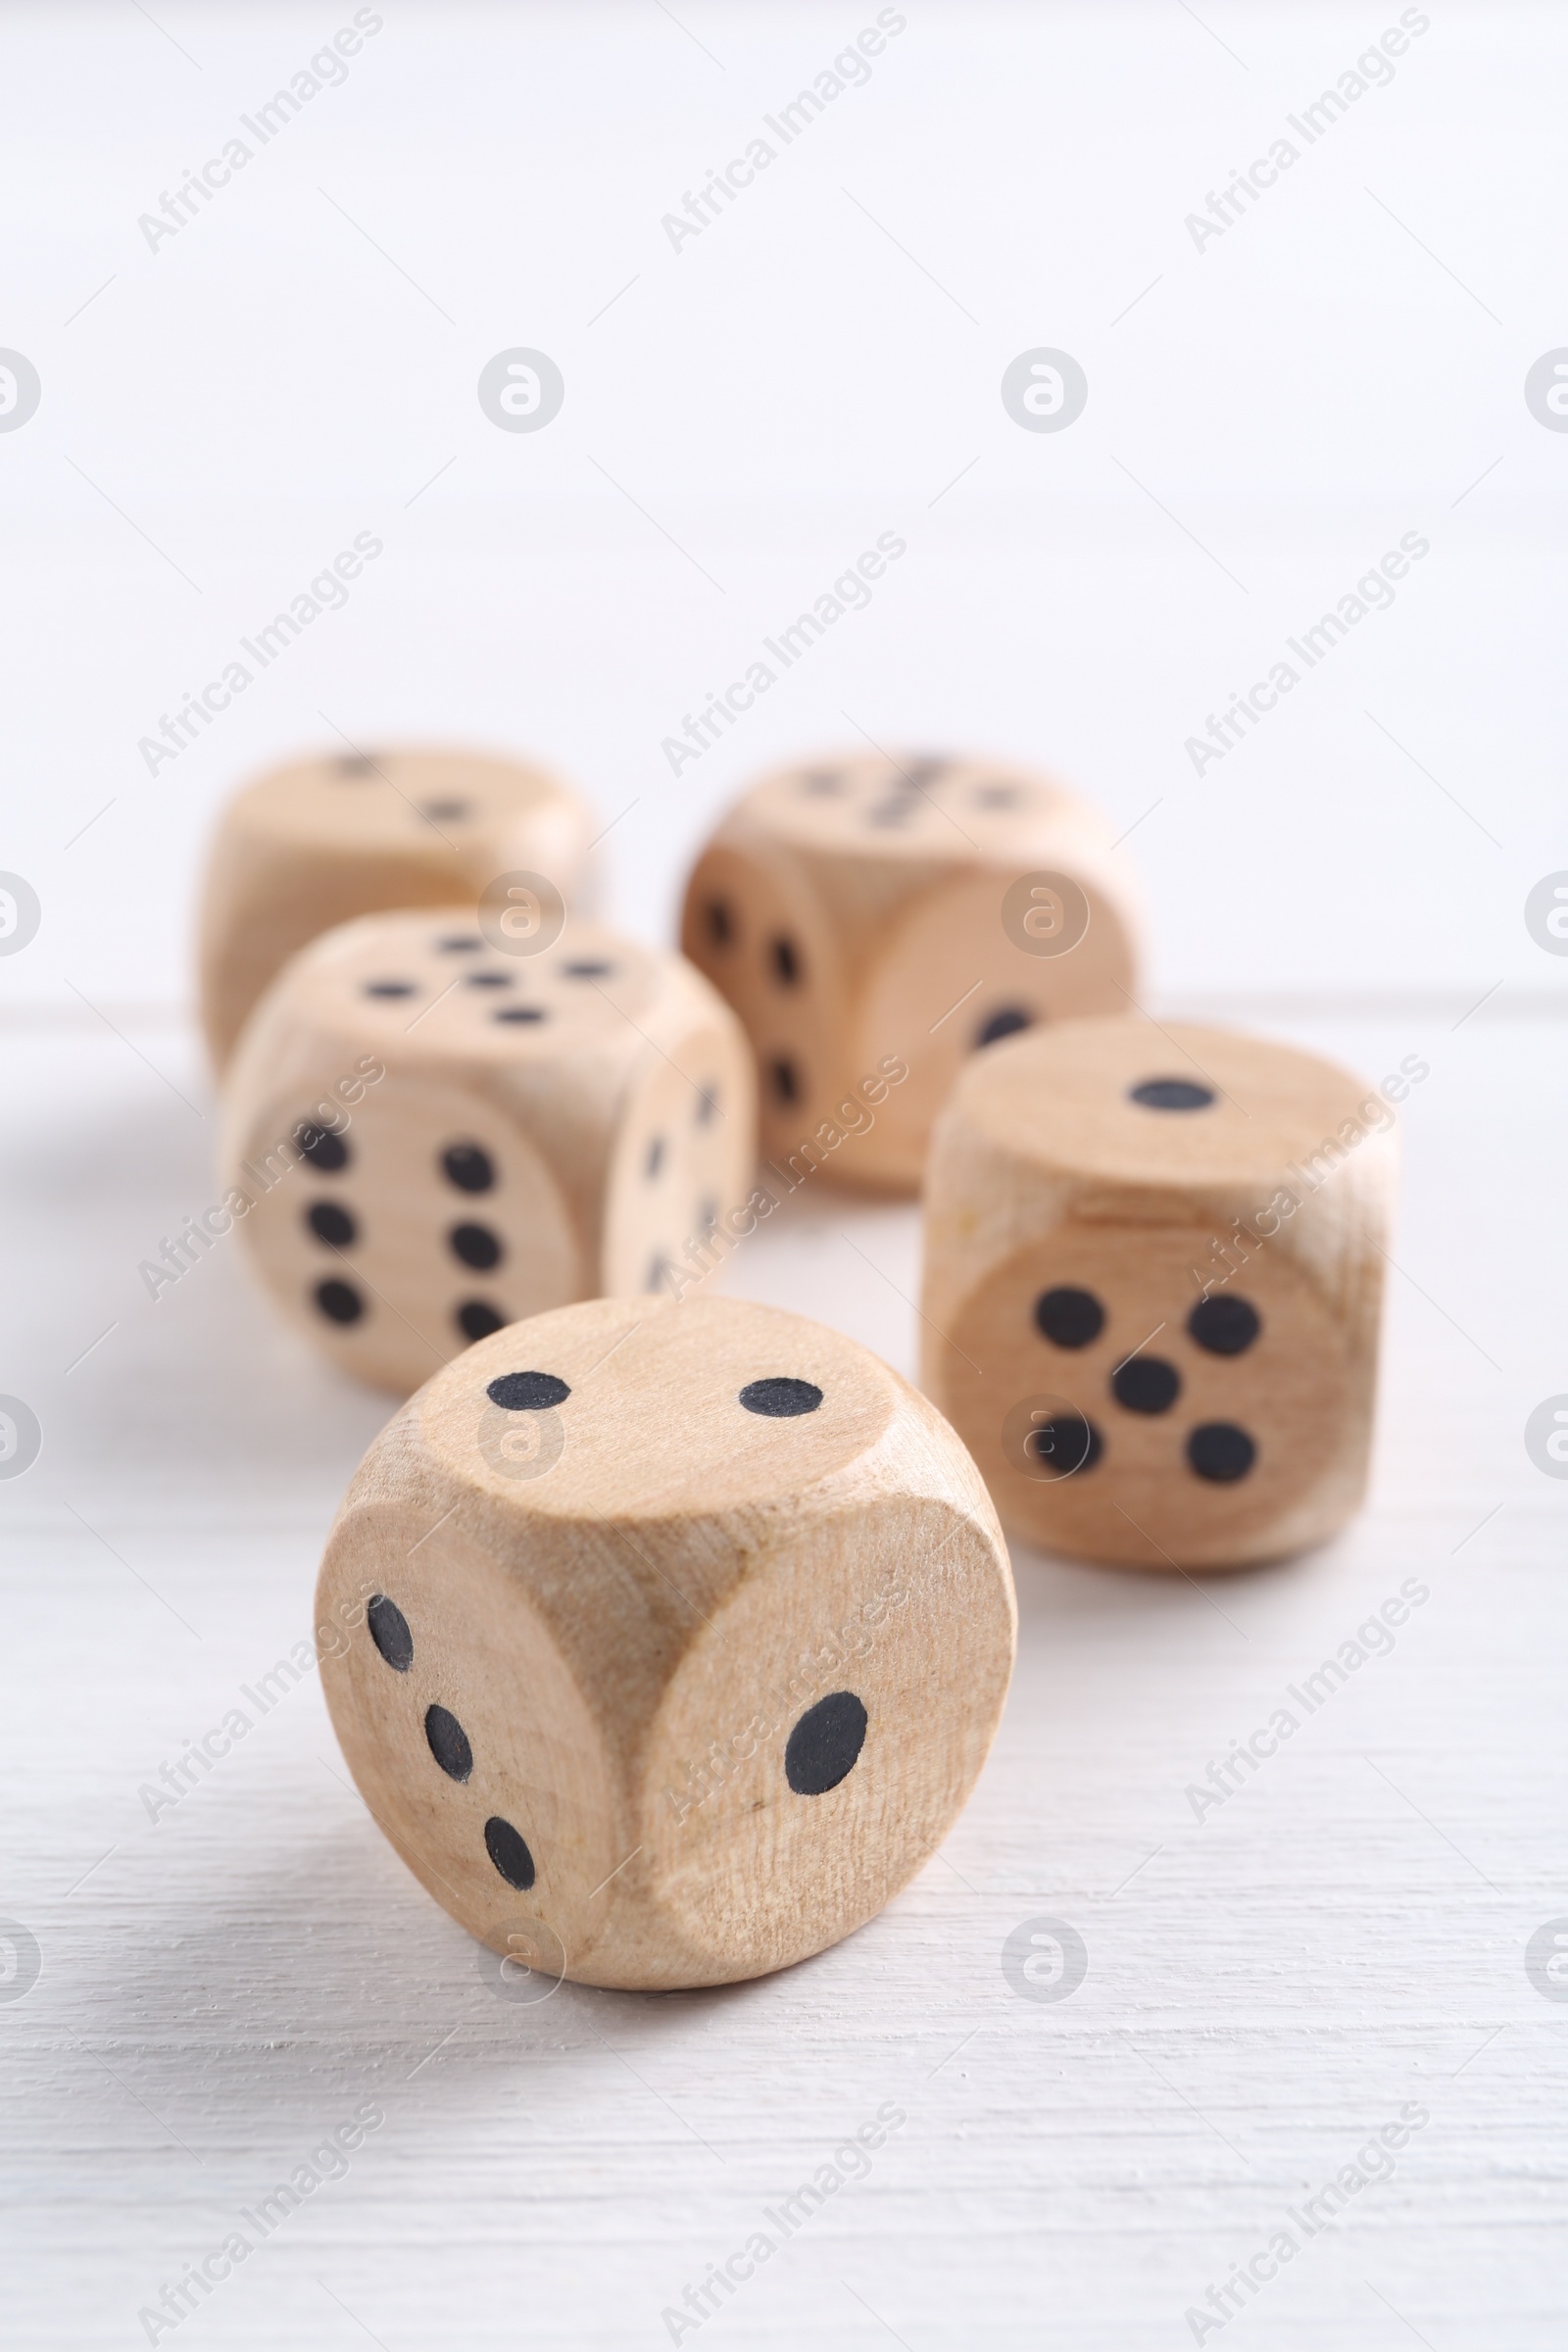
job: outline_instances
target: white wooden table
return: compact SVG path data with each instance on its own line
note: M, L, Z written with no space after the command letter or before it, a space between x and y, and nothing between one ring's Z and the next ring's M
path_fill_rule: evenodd
M1568 1387L1564 962L1526 933L1525 896L1568 860L1559 780L1565 437L1526 410L1526 370L1568 337L1560 287L1562 18L1525 7L1448 7L1216 244L1184 223L1383 32L1359 8L911 6L881 56L698 241L673 248L661 220L873 20L829 8L385 6L381 30L170 243L137 225L353 13L155 5L0 14L0 166L12 216L0 337L37 365L42 405L0 448L8 697L0 862L37 888L43 928L0 968L0 1387L37 1413L43 1452L0 1496L0 2313L24 2352L316 2348L939 2347L1558 2352L1565 2335L1568 2007L1526 1947L1568 1909L1563 1734L1566 1488L1526 1455L1527 1416ZM1020 1662L997 1751L942 1855L860 1935L776 1980L695 1996L500 1998L468 1940L412 1883L347 1786L302 1642L323 1529L385 1406L307 1358L220 1248L154 1304L135 1267L213 1195L213 1107L188 1014L191 905L212 811L247 771L335 731L520 743L581 777L604 814L610 913L657 939L713 811L763 763L848 739L977 744L1059 767L1110 809L1150 889L1156 1008L1251 1024L1382 1072L1424 1056L1409 1114L1372 1506L1328 1552L1254 1574L1182 1581L1019 1556ZM730 1261L730 1287L828 1318L911 1368L916 1217L823 1193L774 1219ZM886 529L908 557L721 742L673 779L662 740ZM170 764L137 745L361 529L383 538L379 565ZM1431 556L1222 762L1196 773L1187 740L1409 530ZM1189 1795L1412 1581L1423 1594L1396 1635L1215 1805ZM558 358L568 396L548 433L497 433L473 397L485 362L518 344ZM997 397L1006 364L1036 345L1072 351L1091 393L1070 432L1022 433ZM1003 1972L1016 1933L1082 1938L1087 1973L1065 1998L1026 1998ZM770 2219L878 2113L905 2119L799 2228ZM251 1720L210 1774L178 1759L238 1708ZM205 2260L177 2328L138 2319Z

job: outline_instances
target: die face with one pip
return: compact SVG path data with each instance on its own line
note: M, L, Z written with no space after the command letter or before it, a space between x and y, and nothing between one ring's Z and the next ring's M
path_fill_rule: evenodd
M326 755L275 767L238 794L223 810L209 860L202 906L200 961L203 1019L215 1066L221 1069L254 1004L287 959L319 934L359 915L385 909L475 901L496 876L524 870L545 877L568 906L580 890L593 825L585 806L556 778L520 762L459 749L409 747Z
M1358 1506L1365 1486L1376 1377L1383 1259L1394 1180L1394 1116L1383 1097L1333 1065L1288 1047L1221 1032L1127 1019L1082 1021L1000 1048L965 1073L935 1133L926 1200L923 1385L970 1446L1008 1529L1045 1548L1153 1568L1231 1567L1287 1554L1329 1539Z
M323 1643L322 1677L335 1731L369 1811L422 1884L469 1932L498 1951L582 1983L628 1988L693 1987L760 1975L818 1952L871 1917L936 1848L978 1776L1005 1697L1016 1626L1010 1573L996 1517L973 1463L931 1406L877 1358L839 1333L753 1302L704 1297L687 1302L594 1300L537 1317L481 1342L413 1397L371 1446L333 1525L318 1586L318 1623L354 1630Z
M976 1050L1019 1029L1074 1015L1124 1010L1137 986L1134 903L1126 871L1098 813L1054 784L1001 764L968 760L857 755L779 770L756 786L725 815L687 885L682 948L735 1006L757 1050L763 1152L787 1159L853 1092L863 1074L899 1059L908 1068L867 1128L832 1163L841 1180L886 1190L918 1188L932 1119L965 1061Z
M368 916L317 939L280 973L248 1024L224 1085L224 1181L250 1204L238 1220L253 1266L295 1326L357 1377L407 1394L464 1347L520 1317L587 1296L657 1290L676 1260L748 1193L755 1160L755 1082L747 1044L727 1005L680 956L650 951L593 924L569 922L552 946L525 956L493 948L468 907Z

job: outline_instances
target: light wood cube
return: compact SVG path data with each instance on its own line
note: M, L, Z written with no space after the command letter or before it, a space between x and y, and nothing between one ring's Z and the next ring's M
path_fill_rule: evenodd
M928 1402L872 1354L843 1335L768 1306L708 1297L681 1303L598 1300L541 1315L483 1341L426 1384L372 1444L330 1533L316 1598L323 1686L337 1735L369 1812L426 1889L519 1979L653 1989L716 1984L780 1969L823 1949L872 1917L935 1850L973 1786L994 1736L1009 1677L1016 1624L1010 1571L991 1501L963 1447Z
M373 915L327 933L291 960L256 1008L229 1068L221 1144L225 1176L251 1261L286 1316L348 1372L406 1394L460 1349L520 1317L587 1296L651 1292L749 1192L755 1163L755 1084L747 1043L727 1005L686 961L570 920L553 946L531 955L502 952L477 929L471 907Z
M394 747L324 755L275 767L240 792L223 810L209 858L201 914L200 972L203 1022L215 1066L220 1071L255 1002L286 960L319 933L361 914L391 908L474 903L495 876L528 870L549 880L568 907L580 893L594 823L589 811L563 783L527 764L456 748Z
M898 1191L918 1189L932 1120L959 1071L974 1052L1021 1029L1075 1015L1125 1010L1137 986L1136 912L1128 871L1099 814L1057 785L996 761L868 754L795 765L765 777L729 810L694 868L685 901L681 945L737 1009L758 1054L762 1148L796 1181L832 1152L831 1172L846 1183ZM874 1114L865 1107L865 1080L894 1079ZM840 1150L826 1129L848 1136Z
M1152 1568L1231 1567L1294 1552L1331 1537L1358 1507L1366 1481L1378 1352L1383 1265L1395 1173L1394 1114L1382 1094L1319 1057L1257 1038L1134 1019L1080 1021L1004 1046L966 1070L936 1129L926 1198L922 1383L970 1446L1009 1530L1046 1548Z

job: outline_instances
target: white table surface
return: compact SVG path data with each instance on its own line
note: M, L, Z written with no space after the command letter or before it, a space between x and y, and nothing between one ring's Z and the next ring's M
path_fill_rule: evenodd
M1440 9L1398 68L1218 245L1195 252L1183 217L1360 54L1398 10L914 8L873 74L696 244L672 254L659 217L841 49L875 10L394 8L350 74L172 243L149 253L135 219L353 14L156 5L0 14L9 241L0 338L38 365L44 403L0 448L10 680L0 862L39 891L40 934L0 967L4 1200L0 1385L39 1414L43 1454L0 1493L0 1914L37 1938L42 1974L0 2011L3 2335L30 2352L146 2343L138 2314L368 2101L384 2122L165 2342L193 2347L658 2347L665 2311L888 2101L907 2116L872 2162L696 2331L706 2347L985 2345L1143 2352L1195 2341L1187 2317L1410 2101L1431 2120L1209 2344L1544 2352L1564 2340L1567 2013L1525 1975L1529 1936L1568 1911L1563 1771L1564 1502L1524 1451L1526 1416L1567 1384L1563 962L1528 936L1524 897L1568 858L1559 777L1564 438L1526 412L1524 371L1561 339L1563 18L1528 8ZM1020 1661L996 1753L945 1849L876 1922L819 1960L756 1985L655 1999L564 1986L537 2006L496 1998L466 1936L416 1887L348 1788L312 1672L156 1824L140 1792L304 1636L323 1529L386 1404L318 1365L274 1320L225 1245L154 1304L135 1266L213 1194L214 1106L189 1019L190 909L211 814L240 776L333 728L530 745L582 780L604 813L611 911L658 939L712 812L766 760L849 739L978 744L1059 767L1113 813L1150 892L1154 1007L1268 1029L1379 1075L1416 1054L1371 1506L1333 1547L1266 1572L1182 1581L1018 1555ZM917 1217L822 1191L736 1252L728 1286L827 1318L912 1369ZM679 718L885 528L907 535L906 567L678 783L659 748ZM137 739L360 528L384 536L382 568L172 765L147 775ZM1425 565L1240 749L1197 778L1184 740L1408 529L1431 537ZM1430 1595L1376 1657L1226 1803L1196 1820L1186 1790L1409 1578ZM500 435L472 397L484 360L515 343L556 353L569 398L548 433ZM1035 344L1078 354L1092 400L1069 433L1019 433L995 392L1006 361ZM1083 1936L1089 1974L1060 2003L1018 1998L1001 1971L1005 1936L1043 1915Z

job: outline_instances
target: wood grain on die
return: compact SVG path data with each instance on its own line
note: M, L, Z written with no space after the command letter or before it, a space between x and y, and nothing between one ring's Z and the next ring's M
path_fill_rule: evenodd
M746 1198L755 1159L755 1088L747 1041L723 1001L683 958L647 950L593 924L569 922L552 947L525 956L492 951L462 908L368 916L317 939L275 980L248 1025L224 1086L223 1180L252 1204L239 1223L252 1264L294 1324L355 1375L407 1394L467 1344L522 1317L584 1296L653 1291L714 1219Z
M492 878L516 869L542 873L571 905L582 884L593 823L587 808L563 783L531 765L455 748L396 747L291 761L258 778L225 807L211 852L203 896L200 957L203 1019L215 1066L221 1069L255 1002L287 959L318 935L360 914L394 908L474 902Z
M317 1602L321 1623L384 1593L412 1631L410 1664L388 1664L368 1622L321 1672L339 1740L371 1812L433 1895L495 1950L529 1936L574 1981L646 1989L729 1982L787 1966L840 1938L879 1910L938 1844L978 1775L1001 1714L1016 1632L1010 1573L994 1510L969 1456L932 1407L874 1355L842 1335L770 1307L717 1298L683 1302L595 1300L541 1316L483 1342L429 1382L377 1440L349 1492L327 1545ZM460 1721L473 1763L460 1783L433 1753L426 1718L435 1706ZM525 1844L535 1876L525 1888L505 1878L488 1834L499 1819Z
M887 1056L907 1066L867 1129L831 1165L844 1182L906 1192L918 1186L932 1118L966 1058L998 1034L1066 1016L1122 1010L1136 985L1136 908L1127 873L1099 815L1059 786L999 763L972 760L858 755L783 769L755 786L726 815L689 879L682 947L735 1005L758 1052L763 1151L786 1159ZM1088 926L1065 953L1033 954L1003 915L1008 890L1022 875L1062 874L1084 894Z
M1294 1049L1217 1031L1112 1019L1082 1021L1000 1047L967 1070L937 1126L926 1194L923 1383L970 1446L1007 1525L1045 1546L1138 1565L1232 1566L1295 1551L1331 1536L1359 1504L1366 1479L1377 1360L1383 1259L1394 1179L1393 1113L1379 1095L1337 1067Z

